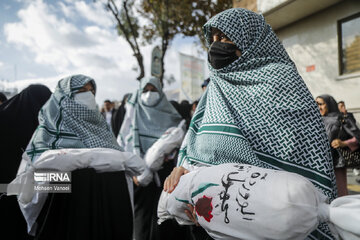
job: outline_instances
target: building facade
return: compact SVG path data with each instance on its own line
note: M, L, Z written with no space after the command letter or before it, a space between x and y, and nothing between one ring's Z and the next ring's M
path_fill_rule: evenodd
M260 0L254 1L238 0L234 0L234 7L241 7L252 6L252 10L256 9L256 11L264 15L265 19L272 27L283 44L291 58L295 63L301 76L304 80L314 97L323 94L330 94L338 101L343 100L350 112L354 112L358 121L360 121L360 0ZM252 4L257 4L255 8Z

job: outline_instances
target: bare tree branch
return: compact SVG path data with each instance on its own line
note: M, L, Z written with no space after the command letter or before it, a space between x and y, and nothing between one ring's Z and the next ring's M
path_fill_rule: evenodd
M124 1L123 4L124 9L127 23L130 27L131 35L130 33L123 22L122 22L120 14L118 9L116 5L113 0L108 0L107 7L111 12L117 22L118 26L122 32L126 40L129 44L132 50L140 68L140 73L138 77L137 76L137 80L141 80L145 75L143 60L143 57L137 42L137 36L132 23L131 19L129 15L129 11L127 7L127 1ZM131 41L131 37L133 38L133 42Z

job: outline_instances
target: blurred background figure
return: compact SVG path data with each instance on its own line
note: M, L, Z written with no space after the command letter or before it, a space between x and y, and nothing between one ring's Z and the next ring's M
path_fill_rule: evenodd
M205 79L201 86L201 87L204 93L210 81L210 78L206 78L208 79Z
M6 95L1 92L0 93L0 105L7 100L7 97L5 96Z
M181 116L182 118L186 120L186 129L188 129L190 124L191 118L192 118L197 106L198 102L197 100L190 104L189 101L185 100L181 101L180 105L178 102L172 100L170 102L178 112Z
M320 113L323 118L326 132L328 136L330 142L334 168L335 172L336 182L338 190L338 196L343 196L348 194L347 185L347 181L346 168L345 163L339 151L335 150L338 148L349 148L352 152L359 148L359 141L360 137L359 130L356 126L353 121L343 117L343 115L340 111L335 100L332 96L328 95L321 95L316 98L316 101L319 107Z
M170 101L169 101L174 108L176 109L179 114L180 114L180 105L177 101L173 100L172 100Z
M187 130L190 124L191 116L191 107L192 105L187 100L183 100L179 105L179 114L180 114L182 118L186 120L186 128Z
M343 114L344 118L347 118L355 123L356 123L356 119L354 117L353 113L347 111L344 101L339 101L338 104L339 111Z
M354 117L353 113L347 111L344 101L339 101L338 104L339 111L343 114L344 118L348 119L356 124L356 119ZM360 176L360 168L354 168L353 171L354 175L356 176ZM357 181L356 182L360 183L360 178L359 178L355 180Z
M14 96L4 103L0 105L0 130L1 134L0 143L0 152L1 156L0 167L0 184L9 184L15 177L24 151L33 133L38 125L38 112L50 97L51 93L49 89L43 85L30 85L18 94ZM31 237L27 235L26 223L18 205L16 196L4 196L0 197L0 210L1 214L0 223L1 229L3 236L12 237L11 239L30 239Z
M129 93L125 94L118 109L116 109L112 115L112 119L111 124L112 129L115 136L116 138L118 135L120 130L125 116L126 110L125 106L127 101L131 95L132 94Z
M112 131L113 131L112 126L112 121L115 111L114 107L114 103L113 103L109 100L105 100L104 103L101 113L105 119L107 123L111 130Z
M199 100L198 102L197 100L193 102L191 106L190 117L192 118L194 114L196 109L199 102Z

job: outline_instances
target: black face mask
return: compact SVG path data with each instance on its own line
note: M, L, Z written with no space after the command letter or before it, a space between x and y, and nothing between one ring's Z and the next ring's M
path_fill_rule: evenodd
M233 44L221 42L216 41L215 43L214 41L210 47L208 54L208 58L211 65L214 69L219 69L224 67L230 64L239 58L236 54L237 47Z

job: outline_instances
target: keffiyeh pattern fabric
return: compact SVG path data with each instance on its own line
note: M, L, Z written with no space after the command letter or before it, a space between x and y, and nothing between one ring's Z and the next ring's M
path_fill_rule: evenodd
M135 109L135 116L133 119L131 133L132 136L126 144L131 144L134 151L137 155L141 156L147 152L147 151L168 128L177 126L182 119L174 107L170 103L163 92L159 79L154 77L141 79L141 81L139 90L134 93L128 101ZM153 85L158 91L160 95L160 98L154 106L148 106L143 103L141 99L141 95L147 84Z
M117 143L115 138L98 110L92 110L81 104L77 103L74 99L74 94L90 81L96 90L95 80L83 75L74 75L60 80L54 92L46 104L42 108L39 113L39 126L33 135L26 151L30 158L33 160L46 150L64 148L94 148L99 147L106 148L110 148L122 151L122 149Z
M331 200L336 198L335 181L329 145L320 114L315 102L284 48L269 25L265 21L262 15L243 9L229 9L211 18L204 26L204 32L209 45L212 37L211 32L212 28L216 28L223 32L238 47L242 54L238 59L229 65L217 70L209 66L211 80L206 91L200 101L192 120L179 155L178 165L182 165L185 161L189 164L195 165L199 164L212 165L227 163L243 163L265 168L278 169L297 173L307 178L322 192ZM333 239L327 225L323 224L308 238L313 239Z

